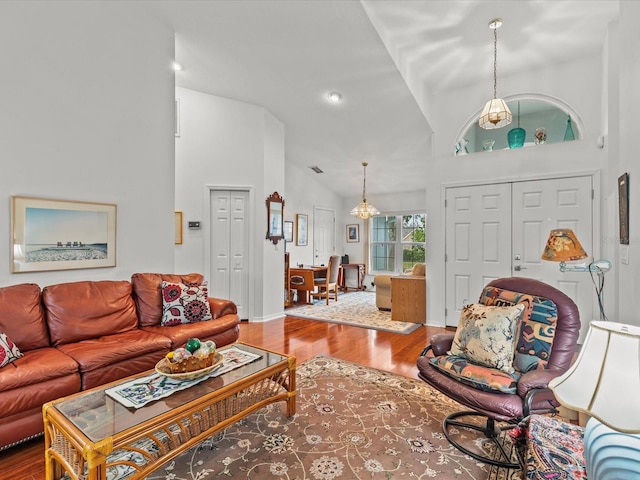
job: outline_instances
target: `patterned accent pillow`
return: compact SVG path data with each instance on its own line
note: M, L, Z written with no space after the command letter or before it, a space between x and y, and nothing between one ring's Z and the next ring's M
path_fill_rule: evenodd
M524 305L519 305L507 307L499 307L476 304L471 304L463 307L451 349L447 354L461 356L476 364L491 368L495 368L511 375L515 372L513 365L517 325L524 311Z
M452 355L443 355L438 357L434 357L430 359L431 364L443 373L459 381L484 391L516 394L517 390L517 382L521 375L517 372L511 375L505 373L500 370L476 365L470 362L463 357Z
M23 356L18 347L10 340L6 334L0 332L0 367L3 367L9 363L14 361Z
M557 307L553 301L546 298L493 287L485 287L480 297L479 303L497 306L510 306L523 303L526 307L516 335L516 347L514 363L517 370L524 373L536 369L545 369L551 352L557 320Z
M163 306L163 315L161 321L161 326L168 326L198 322L212 319L212 317L208 300L208 290L206 281L201 284L187 284L163 281L161 287Z

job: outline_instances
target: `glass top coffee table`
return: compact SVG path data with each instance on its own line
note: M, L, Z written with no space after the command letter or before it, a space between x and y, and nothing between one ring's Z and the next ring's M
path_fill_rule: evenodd
M72 479L106 479L107 468L118 478L143 478L162 465L208 437L234 423L265 405L279 401L286 401L287 416L295 415L296 378L296 357L279 354L238 342L218 350L222 354L228 349L238 349L258 357L249 363L222 374L205 379L196 384L138 408L123 405L106 392L125 384L135 384L136 379L144 379L154 372L149 371L48 403L43 407L45 440L46 479L51 480L60 478L67 472Z

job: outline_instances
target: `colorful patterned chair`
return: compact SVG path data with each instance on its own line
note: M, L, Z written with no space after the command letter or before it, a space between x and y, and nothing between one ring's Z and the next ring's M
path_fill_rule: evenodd
M451 414L443 422L444 434L455 447L474 458L489 464L518 469L521 465L505 453L499 440L502 430L509 429L531 414L554 412L559 405L548 385L551 379L564 373L572 363L581 325L577 306L570 298L556 288L534 279L511 277L493 280L483 290L478 303L464 308L456 334L438 334L433 336L417 361L419 378L471 410ZM450 429L479 432L493 441L502 453L501 458L485 454L454 439ZM498 427L495 422L507 422L506 426Z

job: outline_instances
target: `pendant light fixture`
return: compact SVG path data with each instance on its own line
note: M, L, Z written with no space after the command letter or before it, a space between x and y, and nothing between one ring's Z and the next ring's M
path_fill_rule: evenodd
M363 194L362 193L363 198L361 203L358 204L355 208L351 210L350 214L362 219L367 219L374 216L381 214L373 205L367 203L366 196L366 168L369 164L366 162L362 162L364 169Z
M509 148L519 148L523 147L525 141L526 135L526 131L520 127L520 103L518 100L518 110L517 117L518 127L510 130L507 135Z
M479 119L479 126L484 129L496 129L510 124L512 120L512 115L506 103L503 99L497 97L497 30L502 24L502 19L498 18L493 20L489 23L489 27L494 30L494 69L493 73L494 81L494 95L492 100L488 101L483 109Z

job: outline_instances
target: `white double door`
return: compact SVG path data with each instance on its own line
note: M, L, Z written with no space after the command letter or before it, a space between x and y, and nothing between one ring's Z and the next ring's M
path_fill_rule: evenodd
M230 299L237 305L239 318L244 319L249 319L249 214L249 192L242 190L210 190L210 284L209 288L210 296L218 298Z
M540 260L551 228L572 228L588 254L593 254L593 178L589 176L574 177L447 188L445 209L446 219L446 287L445 297L447 326L457 326L461 308L466 304L476 302L484 286L493 279L511 276L523 276L537 279L554 286L572 298L578 305L582 321L581 338L586 331L589 321L598 317L597 311L594 307L594 290L589 273L561 273L558 263Z

